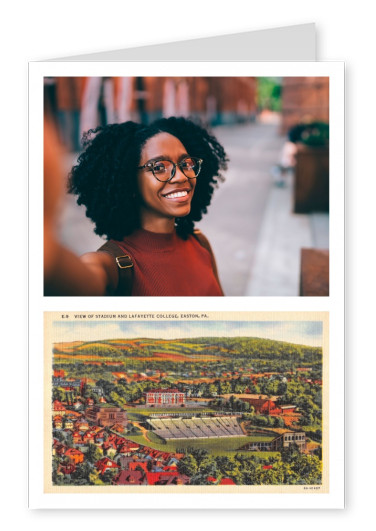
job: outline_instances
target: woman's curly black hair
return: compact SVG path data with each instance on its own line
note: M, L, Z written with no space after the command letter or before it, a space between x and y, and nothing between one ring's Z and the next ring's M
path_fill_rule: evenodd
M120 240L140 227L140 206L137 179L138 167L140 163L142 149L148 139L162 132L167 132L179 139L189 154L204 159L191 204L191 211L187 216L176 219L176 231L185 240L193 231L195 221L199 221L207 211L213 192L218 180L223 180L221 170L226 170L228 160L224 149L215 138L204 127L184 118L171 117L167 119L160 119L149 125L138 124L130 121L120 124L113 124L91 130L84 134L83 145L85 149L72 169L68 181L68 191L78 196L76 203L86 205L86 216L95 223L95 234L104 235L109 239Z

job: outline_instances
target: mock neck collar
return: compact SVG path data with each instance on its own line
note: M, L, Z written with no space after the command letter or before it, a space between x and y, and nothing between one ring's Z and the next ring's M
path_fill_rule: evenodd
M161 252L169 250L173 248L175 244L178 237L175 229L169 233L161 233L153 232L140 228L135 231L124 239L132 242L136 247L150 251Z

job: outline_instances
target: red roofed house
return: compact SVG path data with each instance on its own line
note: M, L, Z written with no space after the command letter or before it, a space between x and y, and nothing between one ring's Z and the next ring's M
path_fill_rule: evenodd
M62 417L61 415L55 415L53 419L53 427L56 429L62 429L63 424Z
M118 448L118 453L127 454L131 455L133 453L137 451L140 447L140 445L136 443L132 443L134 442L127 440L120 446L122 447Z
M74 426L75 428L76 429L80 431L86 431L89 429L89 425L87 421L81 419L76 421Z
M263 414L269 414L273 412L278 412L277 403L280 398L279 396L274 396L268 397L267 395L251 394L233 394L234 398L238 399L242 401L247 402L254 407L256 413ZM231 396L231 394L224 394L223 397L228 400Z
M62 443L56 439L54 439L53 444L52 455L57 455L61 456L64 455L67 449L67 447Z
M143 472L138 470L137 471L123 470L112 480L112 485L146 485L146 480Z
M133 471L138 470L136 469L141 469L145 472L148 472L148 467L147 469L148 461L131 461L128 466L128 470Z
M77 430L72 433L73 442L74 444L78 444L83 442L82 438L82 434Z
M82 463L84 460L84 453L74 448L68 448L65 453L65 456L69 458L71 462L75 464Z
M173 484L180 485L185 484L189 482L189 477L184 475L180 474L176 471L177 472L149 472L145 473L148 486L149 485L166 485Z
M219 481L219 485L236 485L236 483L230 478L222 478L220 482Z
M107 457L105 457L97 461L95 465L101 474L103 474L109 469L118 469L119 467L116 463Z
M76 470L76 466L72 463L60 463L58 467L58 473L61 473L67 475L72 473Z
M83 442L87 444L92 443L94 443L95 439L95 435L91 430L87 430L83 435L82 438Z
M55 417L55 415L60 415L66 411L66 409L65 407L60 401L56 400L53 403L52 413Z

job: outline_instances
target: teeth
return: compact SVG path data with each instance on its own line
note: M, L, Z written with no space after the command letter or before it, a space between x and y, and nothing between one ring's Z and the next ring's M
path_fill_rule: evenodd
M181 191L183 192L179 192L168 194L164 197L171 198L175 198L182 197L188 195L188 192L186 191Z

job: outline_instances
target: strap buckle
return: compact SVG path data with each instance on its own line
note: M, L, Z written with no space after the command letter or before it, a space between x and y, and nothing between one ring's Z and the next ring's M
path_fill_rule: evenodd
M117 264L120 269L124 269L133 267L133 263L131 257L128 255L122 255L115 258ZM126 259L126 261L127 261L125 265L122 265L120 261L122 259Z

